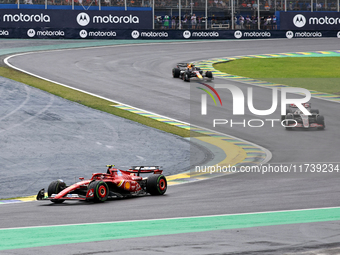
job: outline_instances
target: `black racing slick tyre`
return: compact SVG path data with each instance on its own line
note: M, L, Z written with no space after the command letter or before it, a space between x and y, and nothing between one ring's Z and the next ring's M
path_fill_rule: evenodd
M285 125L288 125L295 124L295 121L290 121L288 120L293 120L294 118L292 114L287 114L285 117L286 122ZM285 127L286 130L292 130L292 127Z
M190 82L190 78L188 73L185 72L183 75L183 81L188 82Z
M59 180L51 182L48 188L48 197L51 197L53 193L54 194L57 194L62 191L62 190L66 188L66 184L61 180ZM54 203L62 203L66 200L55 200L51 199L50 201Z
M213 77L213 75L211 71L207 71L206 73L206 77L212 79Z
M162 195L166 192L167 188L167 181L164 175L160 174L153 174L149 176L147 180L146 187L147 192L151 194L152 195Z
M180 74L180 69L178 68L173 68L172 72L173 78L179 78Z
M318 129L322 130L326 128L325 127L324 116L320 115L318 115L316 119L317 124L322 125L322 127L318 127Z
M109 189L107 184L103 181L96 180L96 181L91 182L88 186L88 194L89 192L92 194L90 198L89 196L87 199L88 201L99 202L104 202L107 200L109 193Z

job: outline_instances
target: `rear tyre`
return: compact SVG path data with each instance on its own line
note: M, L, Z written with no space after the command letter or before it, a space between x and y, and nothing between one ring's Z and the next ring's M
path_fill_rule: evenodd
M160 174L153 174L149 176L147 180L146 187L147 192L151 194L152 195L162 195L166 192L167 188L167 181L164 175Z
M213 77L213 75L211 71L207 71L206 73L206 77L212 79Z
M57 194L62 191L62 190L66 188L66 185L62 180L59 180L51 182L48 188L48 197L51 197L53 193L54 194ZM62 203L66 200L57 200L51 199L50 201L54 203Z
M173 68L172 72L173 78L179 78L180 74L180 69L178 68Z
M321 130L325 129L324 116L320 115L318 115L316 119L317 124L323 125L321 126L323 127L319 127L317 128Z
M97 180L92 182L88 185L88 189L87 194L93 192L93 196L92 196L86 199L89 201L100 202L102 202L106 201L108 197L109 191L108 185L103 181L101 181Z

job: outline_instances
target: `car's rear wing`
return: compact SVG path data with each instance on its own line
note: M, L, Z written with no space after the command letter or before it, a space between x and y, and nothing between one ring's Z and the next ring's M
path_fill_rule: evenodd
M140 173L150 173L161 174L163 171L161 166L133 166L128 170L123 170L132 173L136 173L138 177Z
M177 63L177 67L180 68L187 68L188 64L186 63Z

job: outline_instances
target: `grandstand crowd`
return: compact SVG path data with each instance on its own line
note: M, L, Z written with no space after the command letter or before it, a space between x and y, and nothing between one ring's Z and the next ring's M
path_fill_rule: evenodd
M179 17L179 1L173 0L154 0L155 11L154 24L156 29L205 29L206 27L210 29L232 29L231 14L231 0L199 0L181 0L181 17ZM312 2L308 0L287 1L267 0L234 0L234 29L261 29L268 30L277 29L277 17L274 15L276 11L337 11L339 8L334 1L321 0ZM83 6L124 7L152 7L154 1L150 0L0 0L1 4L15 4L19 3L28 5L32 4L49 5L74 5ZM207 3L208 9L208 19L205 18L205 9ZM258 20L258 11L260 11L260 17Z
M207 20L203 17L194 15L186 14L181 17L181 29L192 29L194 30L205 29L206 25L206 22L208 22L207 27L212 28L231 29L231 19L221 18L218 19L213 17ZM179 16L172 16L172 17L165 15L164 17L160 16L155 16L155 29L179 29ZM236 29L248 29L250 30L258 28L258 17L247 15L245 18L242 14L234 17L234 23ZM264 16L260 17L260 28L266 30L277 29L277 21L275 15L271 16Z
M234 8L240 12L247 11L253 11L258 9L258 7L262 10L268 10L278 11L287 9L289 11L337 11L337 6L336 1L330 1L324 0L319 2L315 0L312 5L310 0L287 1L287 7L285 7L285 1L265 0L260 0L259 3L255 0L234 0ZM98 6L100 1L101 6L114 6L118 7L126 5L130 7L152 7L152 0L74 0L74 5L94 6ZM44 4L47 2L48 5L72 5L72 0L19 0L21 4ZM179 1L173 0L155 0L155 9L179 9ZM185 8L198 9L205 8L206 0L181 0L181 8ZM231 10L230 0L208 0L207 4L209 9L210 8L226 9ZM5 4L17 4L17 0L0 0L0 3Z

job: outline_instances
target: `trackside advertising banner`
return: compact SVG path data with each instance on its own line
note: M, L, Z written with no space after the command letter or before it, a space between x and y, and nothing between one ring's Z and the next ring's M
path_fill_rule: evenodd
M0 38L16 38L49 39L121 39L128 40L153 39L157 40L178 39L185 40L206 39L232 39L236 40L247 39L258 39L281 38L286 38L290 39L299 38L310 38L333 37L340 38L340 31L331 30L329 31L312 31L292 30L284 31L280 30L254 31L247 31L235 30L237 31L215 30L200 31L186 30L163 30L141 29L124 29L98 28L64 28L42 27L38 27L36 28L0 28Z
M336 12L280 12L280 28L283 30L340 30L340 13Z
M151 11L88 11L62 10L54 10L26 9L28 10L22 9L17 10L9 9L0 9L0 28L27 28L32 29L44 27L47 28L52 28L60 30L81 28L122 29L151 29L153 20Z

